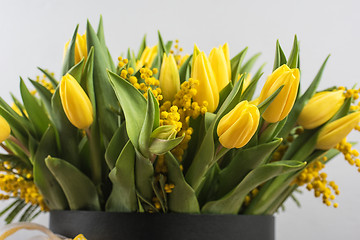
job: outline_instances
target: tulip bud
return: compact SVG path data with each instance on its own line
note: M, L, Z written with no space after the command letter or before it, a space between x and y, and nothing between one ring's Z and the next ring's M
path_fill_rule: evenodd
M228 43L225 43L222 47L222 49L224 53L225 58L227 66L227 68L229 76L229 80L231 80L231 68L230 57Z
M75 45L75 64L79 63L84 57L86 61L87 55L87 48L86 33L83 35L77 34ZM67 51L70 41L69 41L65 44L64 53L64 59Z
M176 128L176 126L172 125L164 125L157 128L152 132L151 137L152 139L157 138L157 139L170 140L175 138L177 133Z
M197 57L200 53L200 51L196 44L194 44L194 47L192 59L192 63L191 67L192 71L193 71L195 63L195 61Z
M273 72L268 78L260 94L259 101L260 103L269 97L279 88L284 85L280 92L268 107L265 111L262 116L267 122L273 123L278 122L282 120L288 115L292 108L296 98L299 84L300 76L299 68L290 69L287 65L282 65Z
M147 46L144 50L141 56L139 61L137 62L136 67L137 70L144 66L147 67L151 67L152 64L157 54L157 45L154 46L150 48L148 47Z
M10 127L7 121L1 116L0 117L0 142L2 142L6 140L10 135L11 131Z
M333 147L348 135L351 131L351 130L355 128L359 122L360 120L360 111L358 111L350 114L334 121L324 126L321 130L318 137L316 147L317 149L326 150L333 148Z
M298 124L302 126L306 129L312 129L317 127L323 124L329 120L340 108L344 104L345 97L342 90L335 91L329 92L328 91L316 93L309 101L305 106L300 114L298 118Z
M69 74L65 74L67 75L63 76L60 85L60 96L63 108L66 115L70 122L76 127L80 129L86 129L92 124L93 120L93 111L91 103L88 97L82 88L79 84L74 77Z
M213 48L210 53L209 56L209 60L214 73L218 89L218 91L221 91L230 81L230 75L228 71L228 67L224 53L222 48L221 46L218 48Z
M178 70L176 62L172 54L171 54L167 57L165 53L162 62L159 81L160 81L160 87L162 91L163 99L166 101L172 101L177 92L180 90L180 79Z
M217 133L219 137L219 140L222 145L227 148L240 148L247 144L252 137L255 133L258 127L260 116L258 108L254 105L250 104L245 100L236 105L233 109L222 118L219 123L217 129Z
M205 100L208 104L207 109L210 112L214 112L218 106L219 100L219 93L216 82L215 77L211 65L204 52L201 52L195 59L194 67L192 71L192 78L199 81L199 85L196 87L197 93L194 97L194 100L202 105Z

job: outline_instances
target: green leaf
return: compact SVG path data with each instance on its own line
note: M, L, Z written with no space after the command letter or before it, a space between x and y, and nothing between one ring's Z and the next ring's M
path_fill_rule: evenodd
M241 65L243 61L245 56L248 49L247 47L243 50L233 58L232 58L230 62L231 64L231 73L232 83L234 84L236 81L241 69Z
M114 91L109 82L107 73L107 69L112 69L111 64L109 59L107 50L100 42L95 32L89 22L87 22L87 28L86 32L87 36L87 45L88 49L94 48L93 78L93 89L94 89L97 107L96 110L96 114L102 134L105 145L107 145L116 129L118 128L118 118L117 114L120 110Z
M157 138L153 139L152 140L148 149L150 153L158 155L161 155L171 150L181 143L184 138L185 135L181 136L174 139L161 139Z
M105 40L104 30L103 23L102 15L100 15L100 18L98 27L97 32L97 36L101 45L102 45L103 49L105 49L106 56L109 64L109 68L111 71L115 71L116 69L109 51L106 45Z
M192 57L192 55L190 55L182 65L179 70L180 82L181 85L184 81L188 81L188 80L190 76L190 64Z
M53 108L52 114L54 123L56 127L59 137L60 143L60 147L59 152L61 153L61 157L65 159L69 162L75 166L79 166L78 149L78 132L77 128L72 125L67 118L64 111L62 107L59 91L59 86L53 95L52 100L52 110Z
M94 54L94 47L92 47L89 52L83 71L83 73L81 76L81 85L82 87L86 92L89 97L90 101L92 105L95 117L96 119L96 102L94 86L93 78L93 74Z
M22 215L19 220L20 222L24 222L28 221L28 220L33 212L39 207L35 205L36 206L29 204L28 203L28 208L26 209Z
M299 56L299 44L297 38L297 37L295 34L294 41L291 53L288 60L287 64L291 69L294 68L299 68L299 62L298 64Z
M168 169L168 182L173 183L175 187L172 192L168 196L168 205L171 212L188 213L200 213L199 205L194 191L185 180L181 170L178 162L170 152L165 154L165 163Z
M287 63L286 57L279 43L279 40L277 40L276 45L275 59L274 62L273 71L275 71L278 67L282 66L282 65Z
M142 197L144 199L148 202L152 202L153 193L152 186L152 182L154 174L154 170L152 162L147 158L141 155L142 154L135 149L136 154L135 167L135 178L136 188L139 193Z
M21 78L20 84L20 88L21 94L25 108L28 114L30 120L34 125L37 131L37 135L39 136L43 135L47 128L50 123L50 121L46 112L43 106L39 105L39 103L35 97L30 93L25 84L23 80Z
M135 151L130 141L128 141L116 162L115 167L111 171L109 175L110 180L113 184L113 188L111 193L107 201L106 206L106 211L115 212L133 212L137 210L137 199L135 187L135 175L134 177L135 169Z
M240 74L242 74L249 73L251 70L256 61L261 54L262 53L258 53L253 56L242 66L240 70Z
M140 60L142 54L146 47L146 34L145 34L142 40L138 53L136 57L137 60Z
M113 169L118 158L121 152L126 144L128 140L128 138L126 132L126 128L125 121L117 130L114 134L112 139L107 147L105 154L105 159L109 169Z
M262 102L258 105L258 108L261 115L264 113L267 108L280 92L284 85L283 85L277 89L272 95L267 98Z
M264 131L262 131L259 139L259 143L264 143L269 141L275 138L282 129L286 122L287 122L287 117L288 117L287 115L284 119L279 122L269 124Z
M85 63L84 59L85 58L81 59L81 61L71 68L67 73L74 77L78 82L79 83L81 83L81 78L84 67L84 63Z
M204 213L229 214L238 214L239 211L247 194L252 190L261 184L279 175L280 175L298 170L304 167L305 163L289 160L287 161L280 161L267 164L258 167L251 171L233 190L222 198L218 200L208 202L202 207L201 212Z
M251 101L255 92L257 84L262 75L262 73L260 74L256 74L252 79L250 83L246 89L244 91L241 97L242 101L243 100Z
M291 130L294 126L297 120L297 119L301 112L303 108L309 100L314 94L315 93L322 76L323 71L330 56L328 56L323 63L321 67L316 76L306 91L295 103L291 111L288 116L288 119L285 125L279 134L279 136L284 138L287 137Z
M281 143L283 139L276 139L270 142L262 144L246 149L239 149L236 153L232 158L230 162L225 168L220 171L218 178L218 189L217 196L220 197L224 195L230 191L243 180L244 177L252 170L266 162L273 152Z
M143 124L146 114L147 102L143 95L132 85L127 81L114 73L108 71L109 78L123 111L125 115L127 132L130 139L135 148L139 150L139 145L138 140Z
M149 157L150 153L150 137L154 129L158 127L159 125L160 115L159 110L159 106L151 90L149 89L148 88L147 95L148 93L147 108L144 121L139 135L139 139L138 141L139 145L139 149L143 156L148 157ZM156 124L157 126L154 125Z
M224 102L232 90L233 89L233 85L232 82L228 82L230 83L228 84L220 91L219 96L219 100L218 109L222 106ZM215 112L217 112L216 110Z
M43 136L40 142L37 150L34 157L33 162L33 166L34 182L38 188L42 196L44 196L44 200L48 207L53 210L63 210L68 208L68 204L65 196L63 191L55 178L51 172L50 172L45 163L45 158L51 155L55 157L58 153L55 132L53 127L49 126L47 130Z
M71 40L69 44L63 61L62 74L63 75L64 75L74 66L75 62L75 51L76 39L79 25L77 25L74 32Z
M10 214L5 218L5 222L8 224L10 224L14 219L26 205L26 204L23 200L21 201L17 203L16 203L15 207L11 210Z
M97 211L101 210L100 205L99 199L95 185L91 181L90 179L75 167L69 163L61 159L57 158L48 157L45 161L47 166L57 180L64 192L69 204L70 210L92 210Z
M30 81L33 85L39 94L46 108L48 113L50 113L52 112L51 103L52 93L45 87L41 84L37 82L30 79L29 79ZM23 115L24 117L24 114Z
M49 80L52 84L52 85L55 89L58 85L58 81L53 77L51 73L50 73L46 70L43 69L39 67L38 68Z
M202 141L200 146L185 176L186 180L193 189L197 192L198 188L200 187L201 183L204 179L206 172L211 166L214 162L215 146L213 137L213 133L215 128L215 120L210 127Z

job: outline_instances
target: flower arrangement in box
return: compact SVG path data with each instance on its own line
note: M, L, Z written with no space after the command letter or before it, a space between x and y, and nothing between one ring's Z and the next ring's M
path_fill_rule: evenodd
M11 205L0 214L9 214L5 220L9 223L21 212L20 221L30 221L42 211L57 210L80 210L117 212L272 215L281 207L285 200L294 195L299 187L305 186L327 205L337 207L334 200L339 191L338 186L327 178L322 168L340 152L350 164L360 168L359 154L345 138L352 130L359 128L360 113L357 106L358 90L335 86L318 92L317 87L328 58L324 62L311 84L304 92L300 91L299 45L296 36L288 59L277 41L273 72L264 78L261 67L251 74L257 55L245 60L247 47L231 59L228 44L212 49L208 56L195 45L193 53L184 55L177 42L165 42L159 32L157 45L149 47L144 36L138 53L130 50L115 65L105 43L102 20L96 32L87 22L86 34L80 36L76 27L72 39L65 46L63 65L60 79L39 67L44 76L30 81L34 90L29 90L24 80L20 79L20 90L22 101L13 96L13 104L9 105L0 98L0 139L3 152L0 156L1 167L0 186L2 199L12 199ZM259 97L254 95L257 83L264 79Z

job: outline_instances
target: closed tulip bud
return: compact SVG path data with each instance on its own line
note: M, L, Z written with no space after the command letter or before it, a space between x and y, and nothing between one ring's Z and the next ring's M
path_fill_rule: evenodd
M218 89L218 91L221 91L230 81L230 76L228 70L228 66L226 60L225 55L221 46L218 48L213 48L210 53L209 56L209 60L211 64L215 77Z
M160 76L159 81L160 79L160 87L162 90L163 99L166 101L172 101L177 92L180 90L180 79L178 70L176 62L172 54L171 54L167 57L165 53L164 55L161 67Z
M200 53L200 51L196 44L194 44L194 48L193 52L192 61L191 69L193 70L194 69L195 61L197 57Z
M70 122L76 127L80 129L86 129L92 124L93 120L93 111L91 103L88 97L82 88L79 84L74 77L69 74L65 74L67 75L63 76L60 85L60 96L63 108L66 115Z
M214 112L218 106L219 100L219 93L216 82L214 74L209 61L204 52L201 52L195 59L194 67L192 71L192 78L199 81L199 85L196 87L197 93L194 97L194 100L200 104L202 104L205 100L208 104L206 109L210 112Z
M326 150L333 148L333 147L348 135L351 131L351 130L355 128L359 122L360 120L360 111L349 114L324 126L321 130L318 137L316 147L317 149Z
M260 116L258 108L254 105L249 103L245 100L236 105L233 109L222 118L219 123L217 129L217 135L219 136L219 140L222 145L227 148L240 148L246 145L250 140L255 133L258 127Z
M7 121L1 116L0 117L0 142L2 142L6 140L10 135L11 131L10 127Z
M139 61L136 64L136 68L137 70L144 66L147 67L151 67L152 64L157 54L157 45L154 46L150 48L148 47L147 46L144 50L141 56Z
M345 97L342 90L337 91L329 92L328 91L317 93L313 96L305 106L300 114L298 118L298 124L302 126L306 129L312 129L317 127L323 124L329 120L340 108L344 104Z
M228 43L225 43L222 47L222 49L224 53L225 58L228 72L229 76L229 80L231 80L231 70L230 55L229 50Z
M259 101L260 103L272 95L279 87L284 86L279 93L265 111L262 116L267 122L273 123L278 122L282 120L288 115L292 108L296 98L299 84L300 76L299 68L290 69L287 65L282 65L273 72L268 78L260 94Z
M87 48L86 33L83 35L77 34L75 45L75 64L79 63L84 57L86 61L87 55ZM69 41L65 44L64 53L64 57L65 57L70 41Z

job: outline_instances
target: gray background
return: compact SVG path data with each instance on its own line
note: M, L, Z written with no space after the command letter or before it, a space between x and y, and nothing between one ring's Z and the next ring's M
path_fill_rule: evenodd
M267 62L264 75L271 73L276 39L279 39L286 54L290 52L294 34L299 36L301 50L302 86L308 86L325 58L331 52L331 57L326 69L319 89L334 85L352 86L360 81L359 75L360 35L359 27L360 19L359 11L360 7L359 2L354 0L330 1L297 1L293 0L275 1L159 1L72 1L39 0L35 1L0 1L0 91L1 97L10 102L10 91L19 96L19 76L35 78L39 73L35 68L39 66L54 71L59 78L64 44L71 36L76 24L80 23L80 33L84 32L87 17L96 28L99 16L103 15L107 43L114 59L129 47L137 50L144 32L148 37L148 43L155 44L157 40L156 31L160 30L165 40L178 39L186 52L191 52L194 42L207 53L214 47L227 41L230 47L230 54L233 56L245 47L249 45L249 55L262 52L259 63ZM360 193L360 174L340 157L330 163L326 168L329 178L339 185L341 193L336 200L339 204L339 209L324 206L319 199L315 199L312 193L305 191L299 198L302 204L301 210L290 200L286 203L287 210L276 215L276 236L278 240L294 239L314 239L318 237L322 239L358 239L358 229L360 225L360 207L359 203ZM36 220L46 226L48 218L46 214ZM359 133L350 135L355 142L359 137ZM0 208L6 206L0 202ZM20 237L12 239L24 239Z

